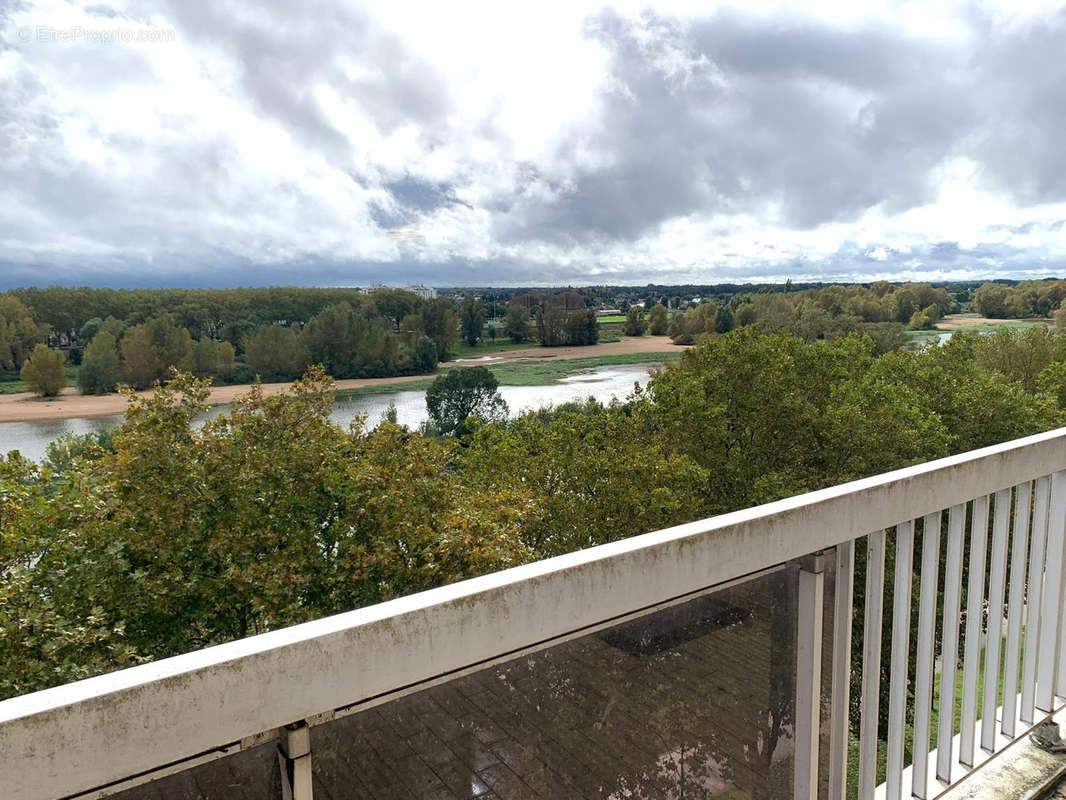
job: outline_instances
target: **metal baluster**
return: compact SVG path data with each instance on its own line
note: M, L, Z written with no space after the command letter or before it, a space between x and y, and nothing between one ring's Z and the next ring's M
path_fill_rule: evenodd
M829 800L845 800L846 795L849 716L849 698L851 667L851 639L853 604L854 558L855 540L850 540L836 546L835 562L834 622L833 645L829 785Z
M901 800L902 793L904 739L908 678L909 645L913 563L914 527L912 520L897 525L894 575L892 640L891 649L886 781L886 800Z
M996 713L998 706L1000 663L1002 648L1002 631L1010 502L1012 490L1006 489L996 493L993 514L993 531L989 570L987 634L984 664L982 722L980 747L990 753L995 751L996 723Z
M1025 570L1028 551L1028 537L1031 491L1031 482L1026 482L1017 486L1015 490L1015 510L1013 527L1008 609L1008 623L1005 656L1002 733L1011 738L1015 737L1018 699L1019 669L1025 587Z
M1041 605L1043 590L1044 562L1048 522L1048 507L1050 491L1050 476L1044 476L1035 482L1031 544L1029 560L1026 607L1025 645L1023 657L1020 719L1031 726L1035 720L1035 701L1037 668L1041 631Z
M860 725L859 797L873 797L876 780L877 743L877 728L879 708L879 695L882 615L885 563L885 532L881 530L869 534L867 539L866 589L864 626L862 684L862 700Z
M912 794L920 800L928 798L928 767L934 659L935 617L937 602L941 511L923 517L922 556L920 587L918 635L916 659L915 698L912 751L913 755L912 780Z
M949 517L944 581L941 659L941 673L937 741L937 759L936 778L948 785L951 780L952 744L954 733L954 717L955 689L958 655L959 618L964 537L965 505L955 505L949 511Z
M960 742L960 762L969 768L974 765L979 672L982 647L982 631L985 570L987 549L989 500L987 495L973 500L970 536L970 552L962 698Z
M1047 543L1045 553L1046 561L1042 602L1042 612L1037 674L1036 708L1045 712L1053 711L1058 652L1058 637L1061 608L1064 538L1066 534L1066 471L1053 473L1051 480Z

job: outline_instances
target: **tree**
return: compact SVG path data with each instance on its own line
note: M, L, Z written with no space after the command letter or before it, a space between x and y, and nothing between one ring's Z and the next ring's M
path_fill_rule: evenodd
M437 365L438 361L438 355L436 346L431 338L424 335L420 335L414 349L412 360L413 368L416 373L428 373L433 372Z
M121 367L115 337L101 329L91 340L86 347L82 363L77 375L79 386L83 394L103 394L115 391L122 377Z
M939 310L937 306L932 304L919 311L915 311L911 316L909 322L909 327L914 330L930 330L934 328L936 323L939 318Z
M298 333L292 328L279 325L275 325L262 329L242 340L246 363L264 381L269 382L290 380L301 375L308 365L310 357Z
M537 319L537 335L542 346L559 346L567 343L567 333L566 329L567 313L562 307L553 305L546 308L539 309Z
M643 336L648 326L648 322L644 317L643 310L638 306L633 306L629 308L623 330L626 336Z
M594 344L598 341L599 327L594 311L590 309L579 309L567 313L564 324L565 336L564 343L570 345L589 345Z
M1066 301L1064 301L1054 313L1053 316L1055 328L1057 332L1066 332Z
M989 318L1005 318L1010 316L1008 303L1011 292L1009 287L1002 284L992 283L986 283L977 289L974 294L973 301L974 308L982 315Z
M389 320L395 330L399 330L402 321L406 316L417 313L423 302L419 296L410 291L399 289L380 289L372 292L370 296L380 315Z
M64 363L65 359L62 353L52 350L43 344L38 344L23 365L20 374L21 379L28 384L31 391L40 396L49 397L57 396L62 388L67 385Z
M498 383L491 371L483 366L466 368L452 368L437 377L426 393L426 403L430 419L440 434L461 436L467 432L467 419L473 416L486 420L497 420L507 417L507 405L498 392Z
M188 359L189 371L197 377L203 378L212 376L216 373L219 363L219 349L217 343L207 338L201 338L195 342Z
M530 330L530 319L529 312L523 304L512 301L508 305L504 323L504 330L514 343L520 343L529 338Z
M460 312L460 323L463 335L468 345L472 346L476 345L482 335L482 331L486 320L486 310L484 304L469 294L464 300Z
M42 329L33 319L30 309L16 298L10 295L0 295L0 370L19 371L26 359L37 343L47 341L47 328Z
M729 333L734 327L734 316L728 304L718 310L715 322L715 331L720 334Z
M165 378L172 368L184 364L192 349L193 343L188 330L175 324L171 315L160 314L139 325L127 329L120 343L120 348L123 372L126 382L137 389L144 389Z
M144 325L136 325L125 332L120 343L122 373L125 381L135 389L148 388L158 377L160 372L158 355L153 347L150 335Z
M223 341L217 343L216 351L217 353L217 364L215 373L222 381L229 381L233 379L236 372L235 349L231 342Z
M652 307L648 316L648 330L649 334L657 336L666 335L669 324L669 313L665 306L660 303Z
M85 344L90 343L103 326L103 320L98 317L93 317L86 322L81 328L78 333L78 339L80 343Z
M444 297L431 299L423 307L421 314L424 333L432 339L437 348L439 358L443 360L449 356L451 349L459 339L458 318L452 301Z

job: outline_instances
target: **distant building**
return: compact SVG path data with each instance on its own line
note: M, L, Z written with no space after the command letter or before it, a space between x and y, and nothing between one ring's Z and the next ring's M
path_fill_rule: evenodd
M438 294L436 289L420 284L405 287L405 290L416 294L424 300L428 300L436 298Z
M389 289L390 288L383 284L374 284L366 286L360 289L361 293L369 295L376 291Z

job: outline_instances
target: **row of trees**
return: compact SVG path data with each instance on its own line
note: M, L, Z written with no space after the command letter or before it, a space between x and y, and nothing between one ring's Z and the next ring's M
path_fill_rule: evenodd
M973 309L987 318L1035 317L1048 317L1061 308L1066 295L1066 280L1040 280L1038 281L1024 281L1013 284L997 282L986 283L977 289L973 297Z
M22 367L36 345L47 340L47 328L36 323L30 308L11 295L0 294L0 373L17 373Z
M8 307L13 302L26 313L39 335L30 346L41 340L54 347L73 351L76 364L79 350L89 344L103 320L112 319L127 327L143 324L156 317L169 316L176 325L189 331L191 338L230 342L239 353L242 339L256 330L276 324L301 328L328 307L346 303L355 308L362 308L369 298L373 306L373 314L390 323L394 331L398 331L404 316L425 314L431 317L446 310L455 313L455 303L447 299L425 301L413 292L397 289L381 289L366 295L356 289L279 287L214 290L127 290L52 287L16 289L0 295L0 316L9 319Z
M421 314L406 313L407 306L391 308L389 318L381 314L381 299L357 296L353 305L346 302L324 308L303 326L273 324L244 335L237 345L204 337L197 339L171 315L163 312L139 324L129 326L113 316L89 319L78 333L87 342L78 372L78 384L85 394L115 392L120 383L141 390L165 379L174 368L219 383L250 382L257 376L266 381L295 380L313 363L322 364L334 378L374 377L433 372L440 356L455 344L458 336L456 312L450 300L434 301L420 305ZM23 377L35 392L47 396L55 395L65 384L64 355L38 343L31 359L21 365Z
M312 372L287 395L265 398L256 387L228 412L196 428L192 423L206 403L206 383L185 375L147 396L131 396L125 425L110 440L69 439L53 448L42 466L11 456L0 465L0 698L344 610L494 570L1060 426L1066 409L1066 338L1049 330L1002 331L987 337L957 335L943 347L880 354L871 337L853 335L808 342L787 333L767 334L749 326L704 341L619 405L588 403L506 419L480 420L463 415L460 392L445 392L441 418L457 420L449 437L426 436L386 422L374 429L342 429L330 421L331 385L321 372Z
M643 307L633 306L628 309L623 327L624 334L628 336L641 336L646 333L656 336L664 335L668 333L670 321L669 311L662 303L652 306L646 316Z
M796 292L761 292L751 295L736 295L726 303L707 302L692 307L672 318L668 333L677 344L691 344L712 333L726 333L734 328L757 324L766 332L790 332L808 341L842 336L850 333L865 332L877 340L881 351L885 352L902 345L904 325L913 329L931 329L944 314L956 309L955 301L942 289L925 284L891 285L884 283L870 286L833 286Z

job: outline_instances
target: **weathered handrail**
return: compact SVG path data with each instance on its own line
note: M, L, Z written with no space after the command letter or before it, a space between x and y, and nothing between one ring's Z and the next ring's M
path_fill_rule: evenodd
M1066 469L1066 428L1022 439L476 578L381 604L0 702L0 797L45 800L87 791L296 722L485 663L767 568L855 540L867 534ZM1060 626L1056 607L1053 630Z

